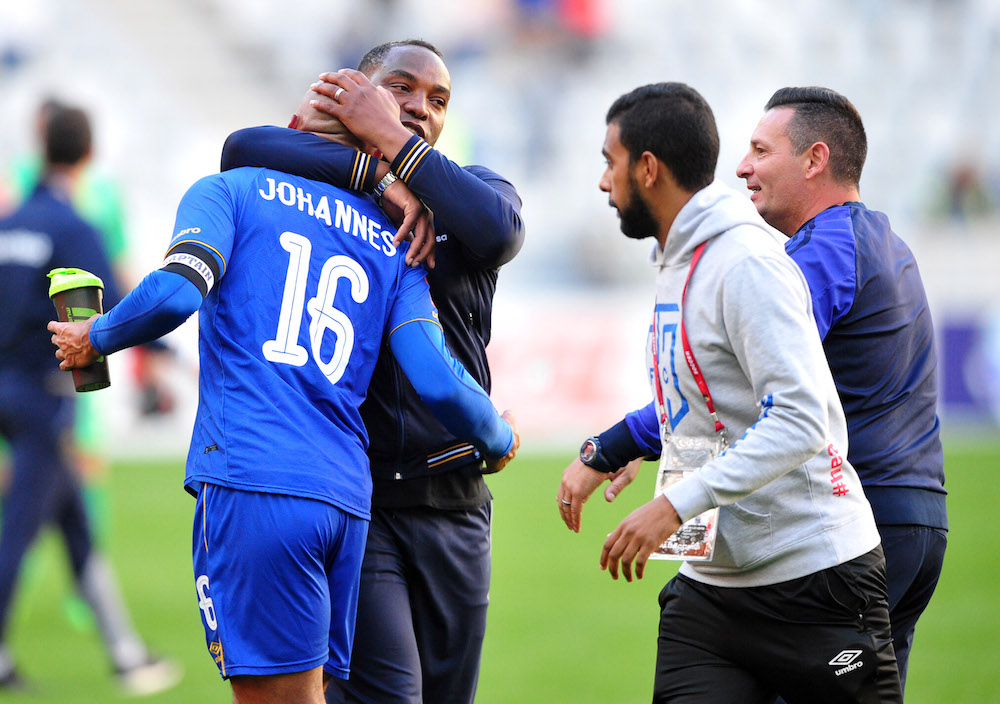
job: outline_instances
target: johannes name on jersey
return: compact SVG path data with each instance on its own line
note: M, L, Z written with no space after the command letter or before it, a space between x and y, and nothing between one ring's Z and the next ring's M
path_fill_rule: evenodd
M391 257L396 255L397 249L393 242L395 232L388 230L382 230L378 221L367 217L339 199L333 198L334 208L332 213L328 197L324 195L314 202L313 194L289 183L268 177L266 189L257 189L261 198L271 201L276 200L285 206L296 207L298 210L325 222L328 227L336 227L347 233L366 241L374 248Z

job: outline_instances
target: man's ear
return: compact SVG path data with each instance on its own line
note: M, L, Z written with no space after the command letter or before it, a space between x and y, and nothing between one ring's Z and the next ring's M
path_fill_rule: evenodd
M652 188L656 182L657 178L661 176L661 170L662 166L658 159L649 151L644 151L636 162L635 171L636 181L647 189Z
M824 172L828 166L830 153L828 145L823 142L815 142L808 148L804 154L806 159L805 170L805 175L806 179L814 178Z

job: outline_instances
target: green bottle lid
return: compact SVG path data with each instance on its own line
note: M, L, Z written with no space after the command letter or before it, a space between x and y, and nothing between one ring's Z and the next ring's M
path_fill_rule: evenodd
M48 294L50 298L56 294L70 289L86 287L93 287L104 288L103 281L97 276L85 270L74 268L58 268L50 271L47 275L51 280Z

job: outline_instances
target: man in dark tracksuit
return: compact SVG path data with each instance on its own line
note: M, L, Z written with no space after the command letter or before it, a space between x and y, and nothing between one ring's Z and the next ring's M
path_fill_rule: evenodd
M486 621L490 570L491 495L482 477L483 463L476 449L447 432L419 399L390 354L381 354L363 412L370 440L369 454L374 486L372 518L362 573L356 637L349 681L331 683L327 697L330 702L473 702ZM435 213L436 263L427 276L450 352L488 392L491 386L485 347L490 340L492 303L499 267L515 256L524 240L519 197L511 183L482 166L459 167L434 149L450 96L450 79L437 51L420 41L377 46L361 61L359 73L330 75L317 89L337 102L326 101L326 111L343 121L357 137L379 149L385 161L302 132L265 127L239 131L228 139L222 167L265 166L381 196L396 176ZM400 115L363 108L376 94L374 86L386 87L398 101Z
M848 460L857 470L880 531L885 556L894 648L903 684L916 622L931 598L941 572L946 543L947 520L942 449L939 434L933 327L923 284L912 252L892 230L885 214L867 209L860 201L858 184L867 149L863 124L854 106L843 96L823 88L785 88L774 93L751 140L750 150L737 169L737 176L745 178L758 210L767 222L790 237L785 248L803 272L810 287L815 319L847 419L849 438Z
M5 313L0 318L0 434L9 444L13 470L4 496L0 546L0 688L21 685L12 656L4 645L18 575L23 558L45 523L56 523L65 542L75 584L92 609L121 684L131 693L153 693L176 683L179 673L171 662L152 657L134 631L113 574L95 548L78 481L66 451L73 424L74 394L71 376L59 370L46 326L56 312L48 296L48 272L54 268L73 267L87 270L103 279L105 307L115 304L118 298L111 267L97 232L80 218L71 206L70 193L90 153L90 127L86 115L78 109L60 108L50 117L46 132L46 164L43 179L19 209L0 222L0 300L5 301Z

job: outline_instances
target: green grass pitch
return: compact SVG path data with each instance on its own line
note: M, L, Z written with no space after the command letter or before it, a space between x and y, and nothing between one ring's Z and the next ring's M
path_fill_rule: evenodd
M538 702L649 702L656 638L658 591L676 569L676 563L651 562L642 582L614 582L597 567L601 544L620 519L651 494L653 467L647 464L636 483L610 506L598 494L585 507L582 533L573 535L559 520L555 499L559 478L574 449L555 455L532 455L529 447L505 472L488 478L494 496L494 563L489 618L478 697L478 704L532 704ZM1000 574L1000 532L989 522L1000 504L1000 484L992 480L1000 463L1000 446L946 444L951 533L944 574L934 599L918 626L907 688L907 704L937 704L941 702L1000 703L1000 614L996 598ZM180 461L116 464L112 477L112 525L109 549L139 630L155 649L182 661L185 678L174 690L144 700L152 703L227 702L232 700L205 648L189 558L193 500L181 488L183 472ZM106 658L95 633L71 625L60 605L69 587L61 546L49 534L26 565L9 634L9 645L36 691L31 695L0 694L0 701L91 703L119 700Z

